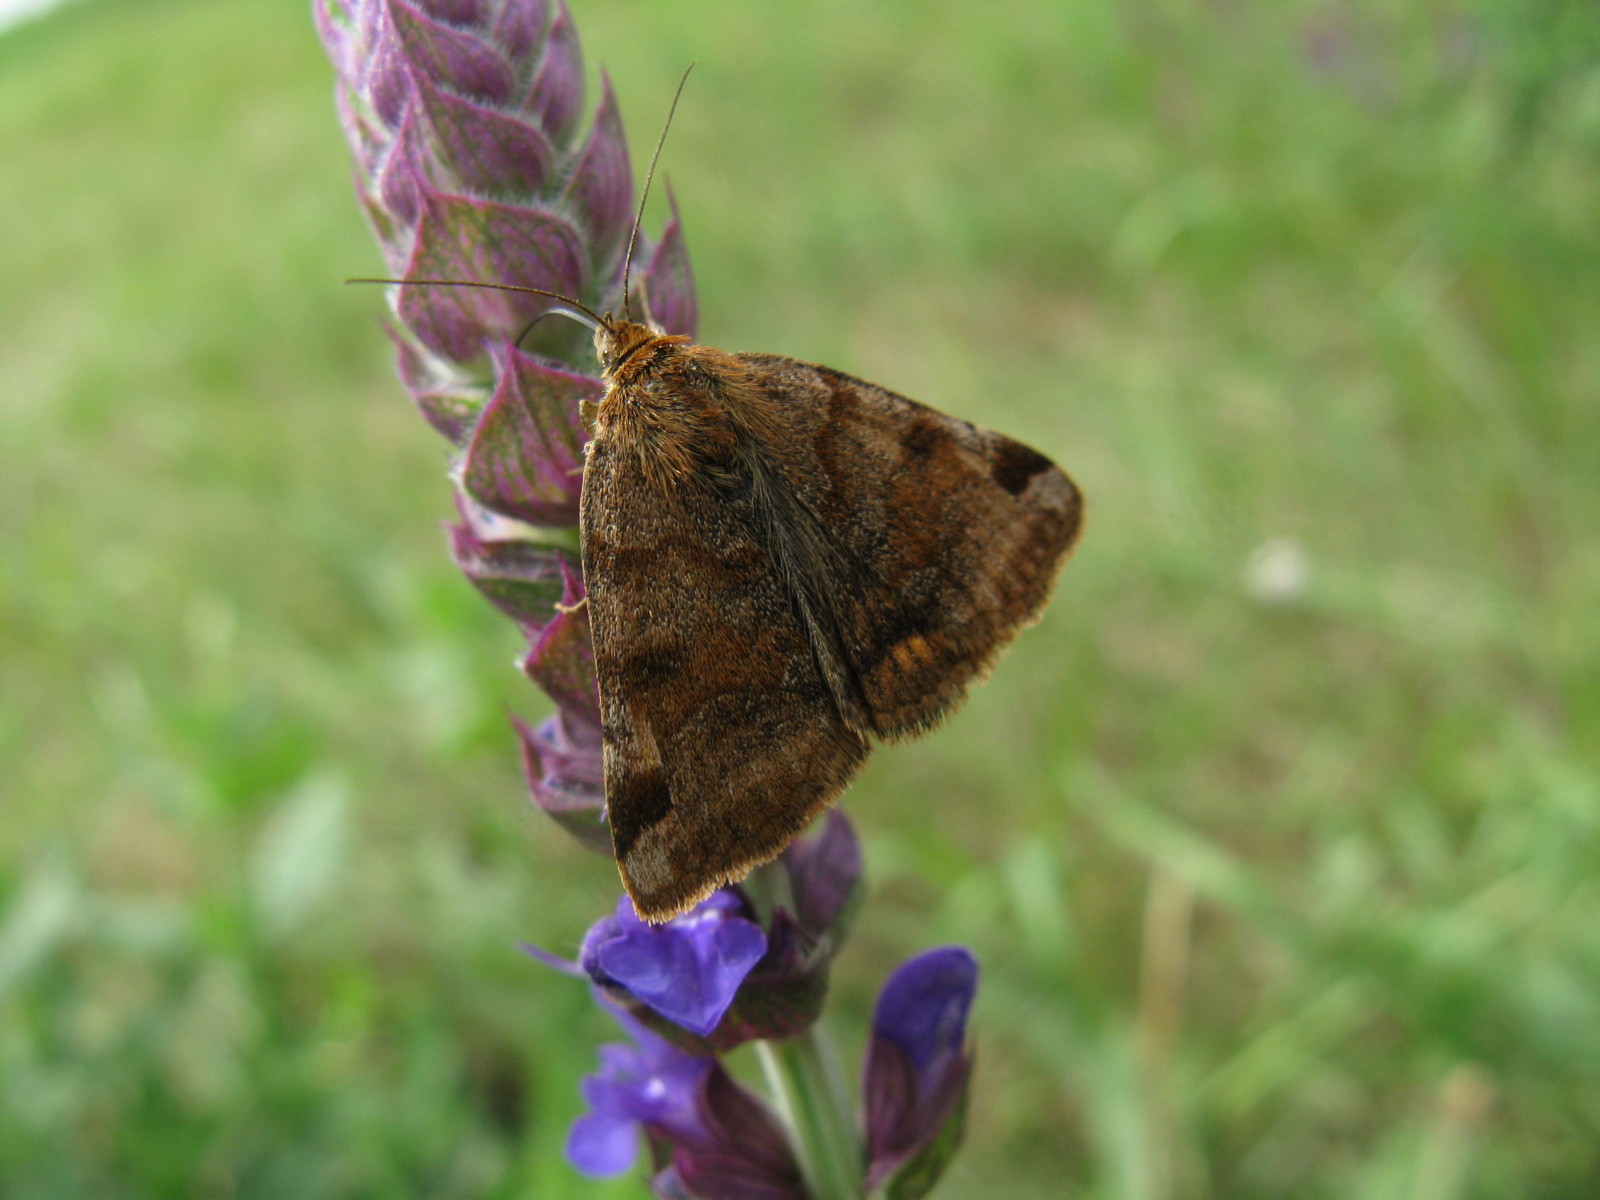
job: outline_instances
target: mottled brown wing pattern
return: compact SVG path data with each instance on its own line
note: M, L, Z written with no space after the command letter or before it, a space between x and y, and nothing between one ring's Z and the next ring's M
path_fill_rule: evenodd
M833 628L832 646L818 647L825 666L831 652L846 660L829 674L849 674L868 730L885 739L908 735L931 727L985 673L1011 638L1038 617L1082 525L1082 498L1072 481L1044 456L1007 437L982 429L840 372L774 355L737 355L779 404L794 434L772 449L771 465L818 524L830 550L796 571L810 576L811 604Z
M625 884L641 914L655 921L674 914L775 855L839 794L869 748L841 719L786 589L736 500L692 480L665 488L646 477L637 454L597 439L585 467L581 527L605 739L605 786L613 841Z

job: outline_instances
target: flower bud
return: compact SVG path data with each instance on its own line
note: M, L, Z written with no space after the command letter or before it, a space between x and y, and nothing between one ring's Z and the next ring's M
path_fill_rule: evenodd
M868 1160L868 1191L884 1186L888 1194L908 1200L923 1196L934 1185L958 1147L962 1136L972 1063L966 1044L966 1023L977 985L978 965L968 950L954 945L927 951L904 963L889 977L877 1003L863 1076L864 1125Z

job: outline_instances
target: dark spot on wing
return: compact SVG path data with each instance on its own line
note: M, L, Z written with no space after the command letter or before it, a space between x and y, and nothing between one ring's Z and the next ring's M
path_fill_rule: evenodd
M1052 468L1053 464L1049 459L1028 447L1004 437L995 434L995 442L992 454L991 475L995 482L1013 496L1020 495L1034 477Z
M612 795L608 796L608 812L617 860L624 860L640 836L670 813L673 807L670 787L662 770L658 767L628 774L615 782Z
M911 457L918 460L926 459L931 454L942 438L944 432L935 421L926 416L919 416L909 423L901 438L901 445Z
M682 655L671 649L640 649L622 659L621 673L629 683L638 688L649 687L671 682L680 675L683 669Z

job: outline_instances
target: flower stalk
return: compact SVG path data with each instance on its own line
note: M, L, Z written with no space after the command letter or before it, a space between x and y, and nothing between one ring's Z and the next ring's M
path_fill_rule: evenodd
M849 1109L836 1090L837 1069L819 1024L803 1033L781 1041L757 1041L756 1051L775 1106L792 1139L800 1169L814 1200L862 1200L864 1179L862 1145Z

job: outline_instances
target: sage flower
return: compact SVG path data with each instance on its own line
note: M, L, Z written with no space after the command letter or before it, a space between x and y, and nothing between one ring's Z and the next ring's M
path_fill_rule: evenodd
M589 1109L574 1122L567 1141L568 1158L582 1173L599 1179L627 1172L637 1160L641 1132L659 1169L652 1183L658 1195L713 1200L746 1200L752 1196L782 1200L808 1200L799 1171L780 1124L764 1103L736 1082L715 1058L687 1054L613 1007L613 1014L632 1038L632 1044L610 1044L600 1048L601 1070L583 1079L582 1092Z
M566 973L585 978L634 1019L683 1048L698 1053L723 1052L751 1039L793 1037L816 1021L826 995L829 964L842 943L859 895L861 872L859 845L848 819L835 809L823 819L817 832L796 840L778 860L739 885L718 891L688 913L653 927L639 919L626 896L619 898L615 913L590 928L575 963L528 946L533 957ZM764 919L750 893L766 884L781 898L768 905Z

